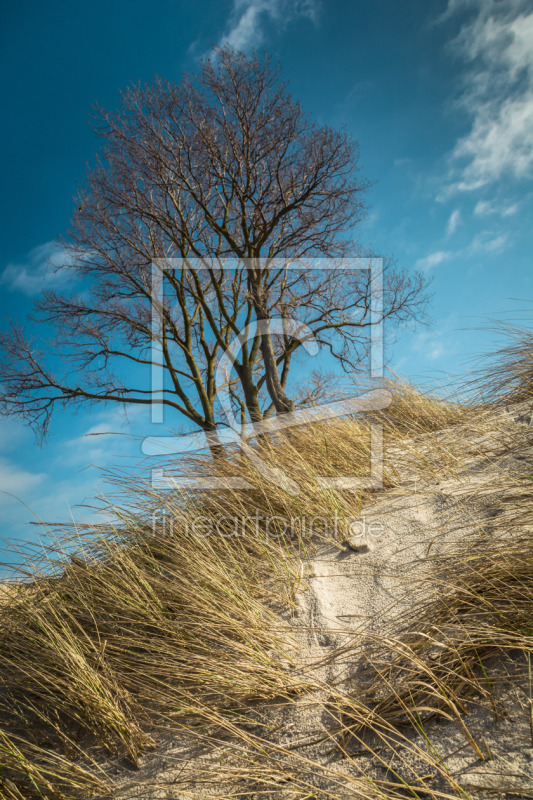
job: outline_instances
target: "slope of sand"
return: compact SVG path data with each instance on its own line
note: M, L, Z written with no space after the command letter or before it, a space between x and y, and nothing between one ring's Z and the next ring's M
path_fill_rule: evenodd
M198 798L239 796L249 798L304 798L305 793L291 791L291 768L296 775L302 764L317 763L313 791L307 797L357 797L358 770L383 774L384 767L364 754L345 757L333 746L320 701L327 700L328 686L344 691L357 691L358 676L363 666L359 645L370 637L396 635L416 604L430 591L423 581L432 558L457 544L472 541L473 548L479 544L480 536L490 537L493 525L502 523L493 514L502 486L515 475L530 474L533 464L531 415L525 406L497 413L485 434L457 428L438 434L439 446L446 448L462 439L461 455L440 480L421 480L414 453L425 449L428 459L435 452L436 437L430 436L393 454L401 479L399 487L378 493L362 512L367 524L375 522L372 536L354 538L348 546L322 542L302 565L302 580L293 614L285 620L296 642L292 651L295 674L319 683L323 687L303 694L289 704L282 700L251 711L257 723L265 723L272 746L269 757L276 764L276 748L284 748L286 782L276 790L264 786L258 769L249 769L249 782L235 784L224 744L201 749L184 733L164 737L157 751L145 756L139 771L126 777L117 764L116 777L121 787L114 796L119 800L130 798ZM455 722L428 722L427 735L441 762L468 797L533 797L533 732L527 680L504 676L513 672L520 658L512 656L493 665L499 679L496 690L507 711L495 721L489 710L472 703L468 708L468 725L484 748L483 759L474 751Z

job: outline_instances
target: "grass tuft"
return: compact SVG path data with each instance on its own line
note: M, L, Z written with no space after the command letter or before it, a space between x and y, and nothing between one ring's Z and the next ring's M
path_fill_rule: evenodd
M74 528L60 528L44 568L21 567L27 580L11 584L0 603L0 798L77 798L114 792L114 781L103 765L119 757L134 765L168 733L191 738L209 752L224 752L200 779L231 787L221 797L266 797L446 798L466 796L428 739L425 723L434 716L455 720L480 759L488 758L488 751L464 722L468 703L473 697L489 704L495 716L501 713L490 673L491 657L519 649L530 658L533 648L533 547L530 478L502 479L501 500L505 508L489 546L483 538L465 542L444 556L434 557L408 621L400 621L396 639L351 644L348 657L370 659L376 679L354 695L319 679L319 665L303 669L290 619L302 582L302 565L320 541L343 541L347 526L372 499L372 488L357 493L320 486L321 477L368 476L371 444L369 421L382 426L385 448L384 489L398 488L407 473L427 482L458 474L465 464L464 431L477 423L481 435L491 409L437 397L396 380L385 385L394 396L390 407L371 416L314 423L252 446L276 480L261 479L250 460L238 450L216 465L192 458L184 465L189 477L244 478L254 489L159 491L134 480L115 477L123 498L108 505L108 522ZM317 710L322 726L319 738L351 768L344 771L278 741L267 723L259 722L258 710L279 706L298 717L303 699ZM505 400L530 398L529 352L515 352L515 385ZM280 486L280 475L288 475L299 489L289 494ZM292 794L282 794L288 781Z

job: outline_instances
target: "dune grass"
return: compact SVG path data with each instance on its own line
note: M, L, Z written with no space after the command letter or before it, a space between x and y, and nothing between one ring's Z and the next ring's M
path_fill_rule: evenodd
M31 591L18 586L0 611L0 668L3 711L12 727L37 731L43 747L57 749L64 758L81 753L78 743L80 737L99 744L111 753L123 753L135 764L140 752L153 743L149 730L155 721L201 719L201 709L227 709L228 714L237 714L250 699L270 698L291 688L280 666L285 657L279 619L264 598L276 591L271 573L266 577L260 543L227 546L220 538L192 539L177 529L162 536L122 520L121 528L93 531L58 577L42 577L31 585ZM265 576L271 584L269 590L264 587ZM32 782L43 789L37 776Z
M495 406L526 401L533 399L533 332L530 324L504 323L499 321L493 324L489 331L504 340L500 346L479 359L471 380L470 386L481 399L484 404Z
M408 614L397 618L398 637L382 641L377 639L367 656L376 676L364 697L377 714L395 726L411 725L418 719L426 721L434 717L453 718L461 724L468 739L481 758L485 758L464 722L467 701L474 700L491 708L495 718L504 713L495 698L494 690L499 674L493 667L504 654L523 654L521 661L524 675L533 655L533 505L531 475L502 480L501 485L493 487L499 500L492 509L496 517L488 536L483 532L473 532L442 554L429 559L430 570L422 582L409 590L412 598ZM505 673L502 669L499 676L505 680Z
M356 517L373 490L354 492L320 488L319 476L368 475L370 450L369 422L351 418L294 429L290 435L261 443L261 459L292 478L300 490L290 495L272 481L260 480L249 460L237 450L219 465L191 458L186 465L189 475L218 477L241 476L255 487L251 490L161 492L134 480L121 488L130 494L126 503L110 505L111 521L58 532L45 569L22 568L27 580L12 586L0 604L0 797L8 799L85 797L113 792L113 779L101 767L104 755L124 757L134 766L143 752L157 745L162 731L179 731L207 744L224 739L231 757L227 765L219 763L211 782L230 780L238 797L250 796L241 787L250 780L271 798L289 775L294 797L446 797L465 796L432 753L401 733L401 725L417 725L417 709L460 714L464 697L480 692L490 701L479 664L496 651L518 649L531 654L533 606L533 543L528 492L513 488L514 524L521 513L520 540L494 540L492 548L478 553L460 549L447 563L436 563L430 581L437 588L396 642L374 648L381 682L355 698L294 669L297 648L290 631L290 613L301 579L301 562L321 538L343 540L347 523ZM487 408L462 405L396 381L388 386L394 397L389 409L373 414L372 422L382 424L385 447L384 488L398 487L408 471L426 479L446 472L453 475L462 465L462 438L452 453L453 429L476 422L482 432ZM325 764L312 763L254 731L249 710L269 701L295 703L305 694L316 696L332 726L325 734L353 765L357 776L340 776ZM343 744L355 737L371 762L389 765L386 779L367 774ZM439 774L444 782L439 790L430 788L425 773ZM326 778L328 789L316 790L315 776ZM370 745L365 731L378 738Z

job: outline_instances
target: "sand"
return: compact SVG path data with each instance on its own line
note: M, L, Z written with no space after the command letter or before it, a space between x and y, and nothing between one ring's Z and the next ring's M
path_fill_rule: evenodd
M158 749L143 756L139 770L127 770L124 761L106 765L119 786L113 797L117 800L132 798L198 798L239 796L249 798L357 797L360 769L383 778L387 768L363 753L344 757L327 732L331 719L325 719L322 705L331 689L356 692L362 664L361 646L372 637L398 636L399 626L430 590L423 581L434 557L465 541L479 542L480 535L490 537L493 526L502 522L493 515L503 483L515 474L531 473L533 465L531 413L522 404L491 417L486 434L456 428L406 444L387 456L393 459L402 479L397 487L377 494L361 513L372 534L353 538L344 545L332 542L318 545L307 561L301 563L302 579L293 613L282 618L295 642L291 652L294 674L317 683L316 690L301 694L293 702L275 702L249 709L254 721L266 723L270 745L261 766L250 770L246 783L234 783L235 758L229 743L215 743L206 749L184 732L161 736ZM533 732L527 682L514 676L520 658L513 654L492 664L501 703L505 704L506 714L496 721L488 708L468 703L468 725L484 748L484 760L476 754L455 722L430 721L426 729L431 745L427 745L413 732L405 734L422 747L435 748L444 767L467 795L473 798L533 797ZM429 460L435 455L437 445L451 448L460 439L463 443L461 462L438 479L421 480L414 453L425 448ZM290 777L313 762L317 765L313 779L313 791L294 793ZM285 779L277 773L278 789L264 787L270 763L274 772L281 747L287 748ZM412 766L424 772L424 764L409 756Z

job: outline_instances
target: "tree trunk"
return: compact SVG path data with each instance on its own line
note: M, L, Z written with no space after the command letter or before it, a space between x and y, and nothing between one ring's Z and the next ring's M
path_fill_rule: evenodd
M264 333L261 338L261 349L265 370L265 375L267 390L271 399L274 404L277 413L289 413L295 411L295 404L293 400L288 397L283 388L280 380L271 335L270 333Z
M210 452L215 464L222 464L228 461L225 449L220 441L215 424L204 428Z
M242 385L245 403L252 423L261 422L262 416L257 395L257 390L253 382L253 377L247 362L237 369L238 375Z
M280 381L272 339L272 335L268 329L261 334L261 340L260 347L264 362L266 387L277 413L288 413L295 411L295 404L286 394ZM270 317L265 296L260 284L261 278L261 273L259 269L249 271L249 283L254 309L258 322L269 322Z

